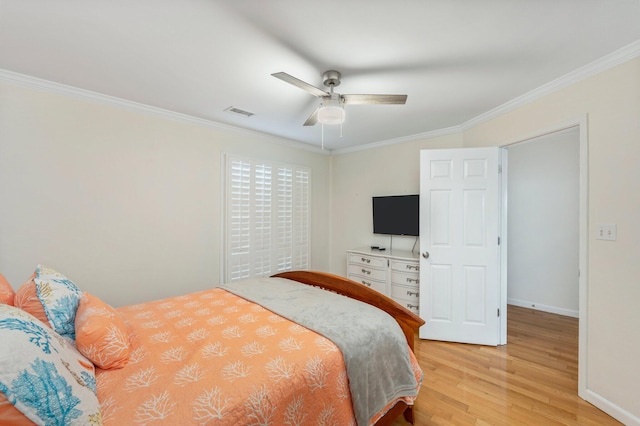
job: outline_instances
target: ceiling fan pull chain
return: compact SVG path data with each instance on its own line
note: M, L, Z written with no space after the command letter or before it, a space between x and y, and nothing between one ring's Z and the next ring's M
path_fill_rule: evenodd
M340 123L340 138L344 137L343 136L343 125L344 124Z
M324 150L324 124L321 123L321 136L322 150Z

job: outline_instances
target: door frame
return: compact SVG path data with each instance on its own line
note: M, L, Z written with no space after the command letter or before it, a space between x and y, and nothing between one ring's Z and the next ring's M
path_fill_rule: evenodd
M507 190L508 164L507 160L507 148L512 145L571 128L578 127L579 131L579 245L579 258L578 262L579 270L579 305L578 309L579 323L578 366L578 395L583 399L587 399L587 369L588 361L587 352L588 318L587 312L588 302L588 166L588 113L573 118L539 130L523 136L506 141L500 145L501 149L503 169L501 180L502 187L501 232L503 240L501 245L500 300L501 309L505 314L506 320L507 304L507 246L508 242L507 227L507 211L508 207ZM506 321L501 330L500 340L507 344Z

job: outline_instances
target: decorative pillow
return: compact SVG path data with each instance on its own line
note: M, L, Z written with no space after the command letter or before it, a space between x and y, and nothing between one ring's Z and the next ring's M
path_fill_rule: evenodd
M38 265L32 279L25 284L26 288L21 292L22 288L17 291L21 293L20 304L15 305L30 313L50 326L63 337L75 340L75 330L74 326L76 312L82 293L74 283L63 275L42 265ZM46 322L42 317L40 309L32 298L31 281L35 286L35 292L45 314Z
M6 279L1 273L0 275L0 303L10 305L14 305L15 292L12 287Z
M87 425L102 424L100 407L96 394L96 382L93 365L81 355L66 341L36 318L18 308L7 305L0 305L0 383L0 390L9 402L36 424Z
M79 304L75 320L76 343L78 350L98 367L104 369L113 369L125 367L129 359L130 350L128 333L124 322L119 313L112 307L97 297L85 292Z
M18 290L15 295L14 302L14 306L15 306L29 313L41 321L48 326L51 327L41 302L37 295L36 286L34 281L35 277L35 272Z

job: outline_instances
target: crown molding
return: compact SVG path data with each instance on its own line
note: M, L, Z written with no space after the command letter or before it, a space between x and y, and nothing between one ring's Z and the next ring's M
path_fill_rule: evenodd
M184 123L228 131L245 135L273 143L326 155L330 155L329 151L304 143L259 132L217 122L210 120L152 106L141 103L120 98L39 78L18 73L0 68L0 82L18 86L67 96L132 111Z
M380 141L356 146L334 149L331 151L332 155L340 155L365 150L403 143L417 141L442 136L460 133L463 129L459 126L451 126L453 127L444 128L436 130L393 139Z
M640 40L637 41L615 51L591 63L577 69L499 106L465 122L461 124L462 131L467 130L506 113L579 82L583 80L640 56Z
M415 141L465 131L525 105L609 69L640 56L640 39L591 63L577 69L495 108L477 116L457 126L442 129L395 139L377 142L360 146L333 150L332 155L343 154L395 144Z

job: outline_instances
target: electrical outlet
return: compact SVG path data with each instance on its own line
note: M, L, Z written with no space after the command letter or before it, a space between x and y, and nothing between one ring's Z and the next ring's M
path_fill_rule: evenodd
M597 224L596 235L596 239L612 241L617 241L617 224Z

